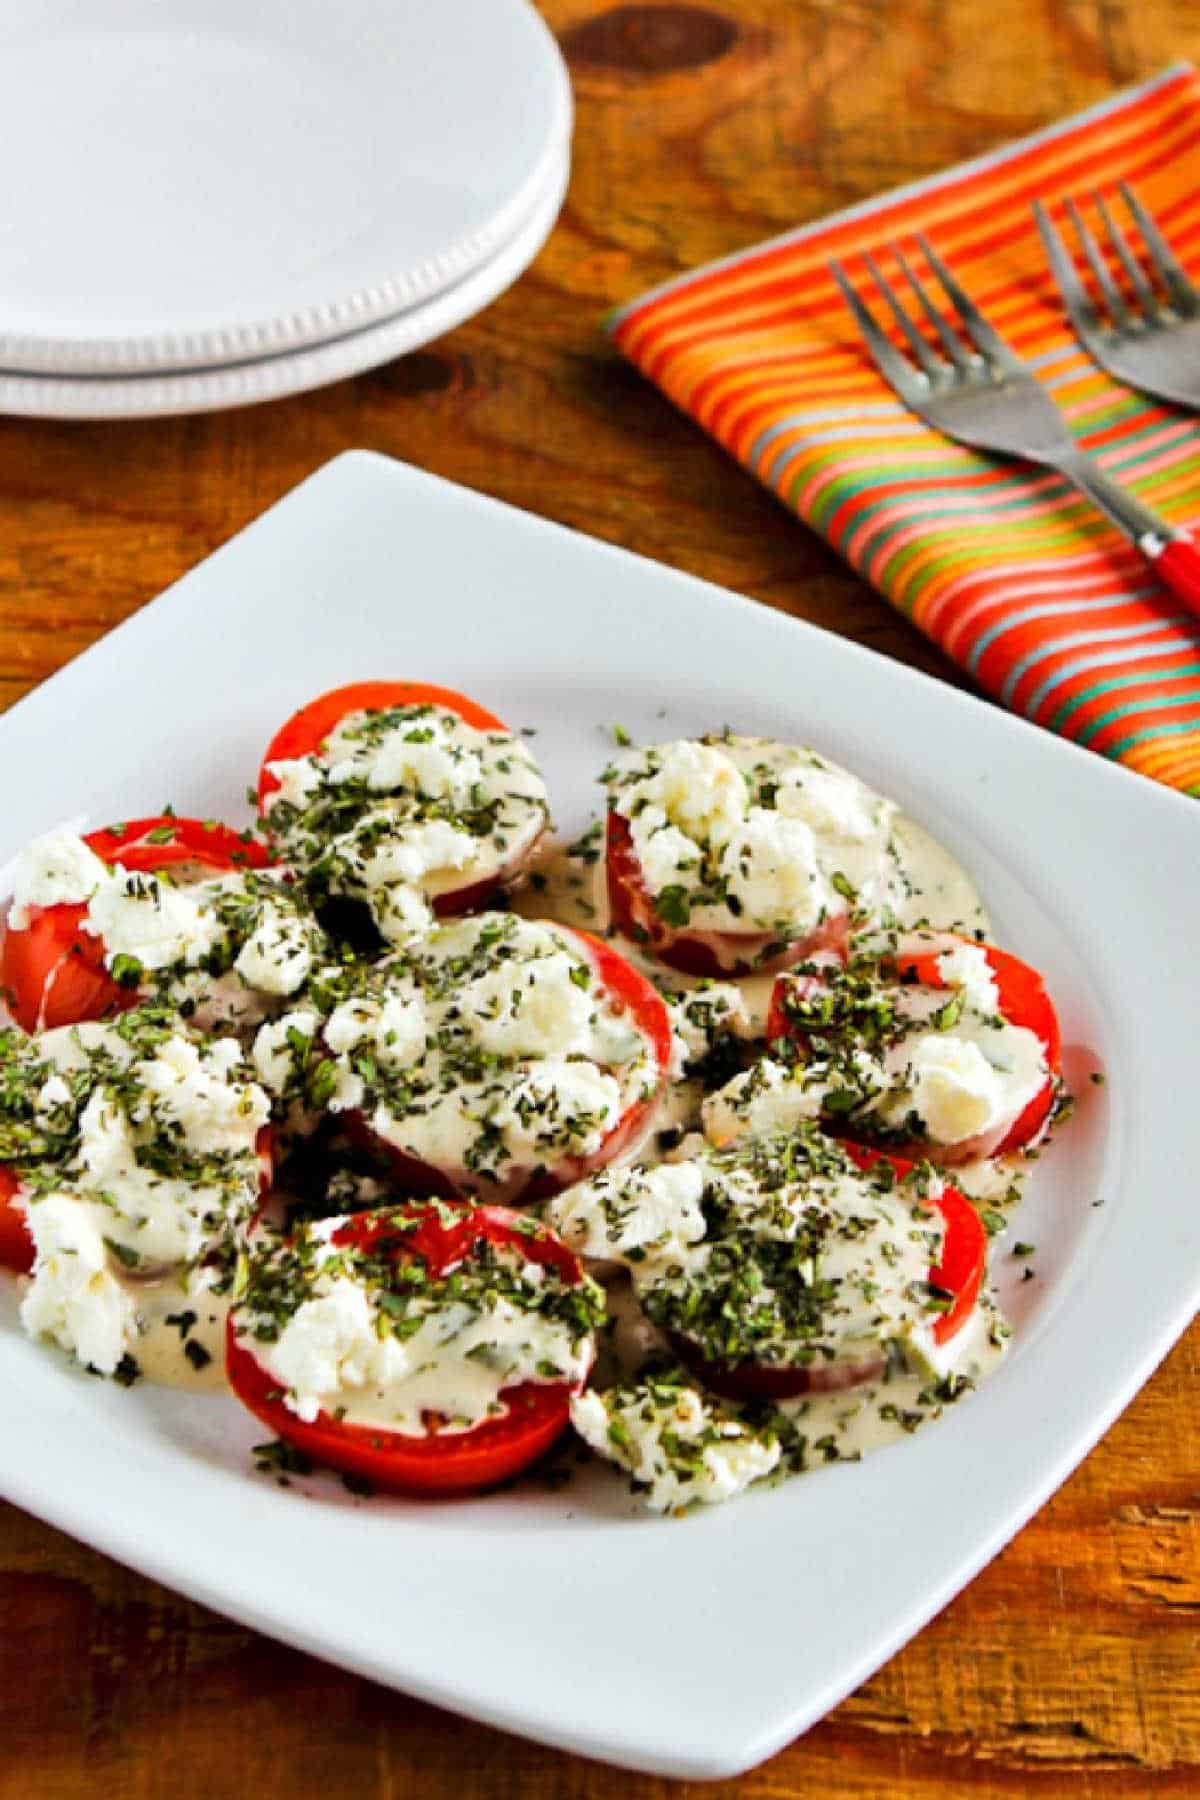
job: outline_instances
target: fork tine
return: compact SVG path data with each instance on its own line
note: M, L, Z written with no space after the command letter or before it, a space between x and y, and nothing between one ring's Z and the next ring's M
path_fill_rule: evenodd
M896 350L876 323L873 317L850 283L840 262L831 257L829 267L857 323L866 346L884 378L903 399L917 392L917 373L902 354Z
M1020 366L1009 347L988 322L939 257L924 234L918 233L917 240L928 263L935 273L958 314L964 330L981 356L991 364L1003 369L1014 370Z
M1193 316L1200 308L1200 295L1182 268L1153 218L1128 183L1120 182L1119 189L1131 216L1140 231L1152 264L1163 281L1175 307L1186 316Z
M927 344L886 280L873 256L864 250L863 259L879 291L904 335L914 355L927 377L932 381L941 373L943 366Z
M1065 203L1091 271L1115 324L1122 329L1128 329L1133 321L1128 307L1108 269L1095 238L1083 218L1073 199L1067 197ZM1157 318L1157 309L1151 297L1150 318Z
M1042 202L1036 199L1032 204L1036 223L1058 290L1079 338L1085 339L1100 327L1101 321L1086 289L1081 281L1062 237Z
M1154 293L1116 220L1112 216L1101 193L1095 192L1093 199L1105 228L1110 244L1118 256L1127 277L1148 317L1157 318L1159 310L1157 297Z
M958 370L962 373L970 372L970 362L957 335L943 314L934 304L918 280L899 246L892 244L891 251L928 321L936 331L947 353Z

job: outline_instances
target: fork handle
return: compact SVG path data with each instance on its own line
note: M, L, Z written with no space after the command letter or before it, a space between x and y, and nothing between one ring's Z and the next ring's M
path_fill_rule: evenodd
M1200 551L1187 531L1175 528L1128 489L1108 476L1082 451L1050 461L1120 527L1145 556L1162 583L1200 617Z
M1138 540L1138 546L1146 556L1165 585L1194 612L1200 615L1200 550L1187 532L1177 532L1164 542L1160 535L1149 534Z

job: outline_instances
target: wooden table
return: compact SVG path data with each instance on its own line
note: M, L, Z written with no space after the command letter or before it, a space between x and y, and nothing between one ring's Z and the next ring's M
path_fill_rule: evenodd
M0 691L11 701L131 613L325 459L348 446L369 446L722 583L954 681L956 672L606 347L597 322L606 307L688 267L1037 127L1200 48L1196 0L809 0L716 0L709 6L605 6L602 0L543 0L572 66L578 106L574 181L559 227L530 273L482 316L432 347L354 381L274 406L173 421L88 426L0 420ZM1144 1796L1200 1794L1200 1437L1195 1420L1200 1331L1196 1326L1059 1496L933 1625L821 1725L756 1773L712 1791L747 1796ZM232 1626L8 1508L0 1511L0 1795L5 1800L351 1795L356 1800L663 1795L671 1784L616 1773L439 1713Z

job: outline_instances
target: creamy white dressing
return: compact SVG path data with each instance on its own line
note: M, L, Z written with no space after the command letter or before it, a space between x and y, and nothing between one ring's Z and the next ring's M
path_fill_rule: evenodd
M231 1302L229 1293L219 1294L201 1277L182 1285L178 1279L122 1283L135 1309L136 1327L128 1347L144 1378L156 1384L200 1392L212 1392L225 1386L225 1326Z

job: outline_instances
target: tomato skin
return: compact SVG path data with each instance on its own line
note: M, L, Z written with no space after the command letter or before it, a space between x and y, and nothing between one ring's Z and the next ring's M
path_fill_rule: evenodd
M651 1043L658 1077L651 1095L630 1104L592 1155L566 1156L537 1174L518 1175L512 1184L503 1186L503 1200L529 1202L550 1197L609 1164L639 1138L648 1125L667 1082L672 1052L671 1026L666 1006L653 984L604 941L580 929L556 924L556 930L582 945L608 998L615 1000L619 1011L628 1012ZM386 1142L361 1112L344 1115L347 1129L357 1142L385 1158L397 1184L416 1195L450 1198L472 1198L473 1190L465 1172L428 1164Z
M22 930L7 928L0 951L0 976L8 1009L18 1024L29 1033L104 1016L136 1004L137 994L114 983L105 967L102 941L81 929L87 906L63 904L46 909L30 909L30 924Z
M606 820L606 880L612 923L629 941L646 946L658 960L693 976L718 978L779 971L823 950L845 957L850 929L846 914L827 920L817 931L770 956L764 954L776 940L770 932L699 931L671 926L659 916L647 889L627 819L611 805Z
M61 904L47 908L31 908L29 925L21 929L6 928L0 952L0 981L9 1010L19 1026L30 1033L105 1017L138 1004L140 994L116 983L106 970L102 940L82 928L88 906ZM88 833L83 840L107 865L147 873L191 863L224 873L245 867L262 869L273 859L266 848L223 825L169 815L155 815ZM172 834L170 842L149 841L169 830Z
M999 995L999 1012L1009 1024L1032 1031L1041 1043L1050 1075L1015 1120L1001 1141L985 1152L993 1158L1022 1148L1035 1138L1050 1114L1061 1073L1061 1032L1057 1016L1039 972L1008 951L956 934L938 933L939 947L900 949L894 962L900 980L943 990L948 986L939 969L939 957L958 944L983 950ZM785 994L815 997L821 992L821 978L812 976L777 981L771 993L765 1030L768 1043L781 1039L803 1042L806 1036L789 1015L784 1004ZM912 1143L901 1148L944 1161L961 1160L970 1146ZM824 1127L840 1137L843 1129L834 1120L827 1120Z
M28 1273L33 1267L35 1256L34 1244L23 1210L14 1204L21 1191L20 1179L10 1167L0 1165L0 1265L18 1273Z
M200 864L217 872L229 872L239 868L263 869L274 860L273 853L262 843L218 822L171 815L156 815L125 822L118 827L107 827L85 835L84 841L105 863L135 871L151 872L189 863ZM152 841L151 833L160 837L169 830L172 834L170 841Z
M730 1365L709 1362L679 1333L671 1336L679 1356L707 1387L727 1398L781 1400L818 1392L840 1391L874 1379L883 1373L886 1361L883 1351L864 1360L791 1366L749 1362ZM935 1320L930 1330L937 1345L945 1344L964 1327L976 1306L986 1267L988 1235L973 1205L958 1189L944 1183L941 1195L927 1202L941 1216L946 1229L939 1263L930 1270L929 1282L954 1295L952 1306ZM891 1165L899 1182L913 1171L914 1162L850 1143L843 1146L850 1159L864 1172L882 1160Z
M238 1335L233 1313L227 1321L226 1369L236 1396L275 1433L324 1465L363 1477L382 1490L415 1497L464 1495L492 1487L531 1465L562 1433L568 1424L570 1400L578 1385L526 1382L501 1391L507 1414L459 1433L413 1437L337 1419L323 1411L309 1424L287 1409L278 1383ZM585 1279L578 1258L545 1226L530 1236L525 1219L502 1208L462 1206L454 1223L442 1223L435 1210L415 1204L356 1216L334 1234L333 1241L374 1248L398 1212L429 1215L416 1231L397 1239L397 1254L420 1254L434 1277L448 1272L481 1237L499 1245L518 1245L525 1257L553 1268L572 1286Z
M380 711L403 705L432 705L455 713L465 724L484 731L506 731L510 730L499 718L473 700L456 691L432 684L379 680L351 683L323 694L299 709L275 733L264 754L258 786L260 812L264 810L267 797L281 785L267 766L273 762L295 760L318 751L326 738L349 713L366 710Z
M976 1305L986 1268L988 1235L973 1204L957 1187L943 1181L941 1195L928 1203L941 1214L946 1228L940 1263L930 1271L930 1282L955 1295L954 1305L939 1317L931 1330L936 1343L944 1344L962 1328ZM916 1164L900 1156L849 1143L844 1146L847 1154L864 1172L880 1161L890 1163L899 1182L911 1173Z

